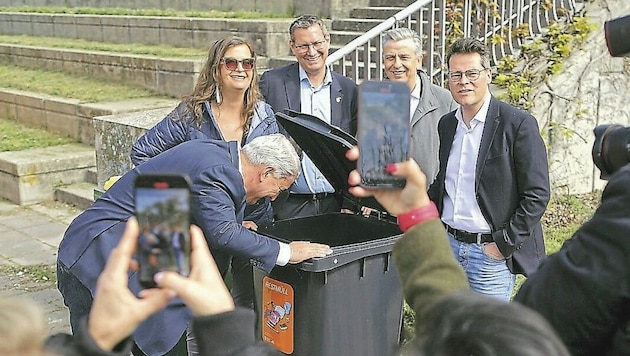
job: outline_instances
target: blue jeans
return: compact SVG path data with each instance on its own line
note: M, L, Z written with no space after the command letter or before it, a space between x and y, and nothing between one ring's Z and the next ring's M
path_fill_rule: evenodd
M477 244L461 242L457 240L448 232L449 241L455 257L466 273L471 289L476 292L506 301L510 301L515 283L515 276L508 269L505 259L497 259L487 254L482 248L488 243Z

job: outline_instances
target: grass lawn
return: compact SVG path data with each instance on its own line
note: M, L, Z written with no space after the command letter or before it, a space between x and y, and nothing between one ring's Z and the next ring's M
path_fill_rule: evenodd
M69 39L57 37L53 37L18 35L0 35L0 43L5 44L35 46L39 47L97 51L112 53L118 53L153 56L163 58L184 58L205 59L207 53L207 49L188 48L176 47L164 45L126 44L110 43L77 39Z
M0 118L0 152L9 151L18 151L31 148L46 147L76 142L75 140L50 133L42 129L38 129L29 127L14 120L4 118Z
M22 68L17 66L0 62L0 87L9 88L40 93L67 98L78 99L82 102L96 102L119 101L127 99L150 97L166 97L147 90L78 75L69 74L61 72Z
M23 12L36 13L59 14L109 15L142 16L177 17L219 18L250 19L287 18L293 18L296 14L280 13L273 13L253 11L217 11L213 10L207 11L198 11L194 10L186 11L181 11L169 9L141 9L119 8L101 8L79 7L72 8L68 7L36 6L17 6L13 7L0 7L0 12Z

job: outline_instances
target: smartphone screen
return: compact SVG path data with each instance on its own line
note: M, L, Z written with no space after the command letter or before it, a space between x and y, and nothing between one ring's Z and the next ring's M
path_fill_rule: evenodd
M139 233L137 250L136 254L139 265L139 280L141 285L146 288L156 287L153 277L155 273L162 271L175 271L185 276L189 276L190 266L190 238L189 234L190 218L190 186L186 177L178 175L139 175L135 182L135 203L136 215L139 225Z
M410 91L406 83L391 81L364 81L359 85L358 112L358 128L357 137L360 153L358 164L358 169L361 176L361 185L367 188L385 189L390 188L402 188L405 184L405 179L393 176L386 172L387 164L400 162L408 160L408 155L410 116Z

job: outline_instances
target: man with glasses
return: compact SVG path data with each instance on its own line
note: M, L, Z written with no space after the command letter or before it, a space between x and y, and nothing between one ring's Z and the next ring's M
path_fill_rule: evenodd
M297 62L265 72L261 77L259 86L266 102L277 112L288 109L312 115L352 135L356 135L357 115L357 85L352 80L330 70L325 64L330 46L330 35L321 19L311 15L304 15L293 21L289 28L290 37L289 46ZM301 172L285 198L281 197L273 203L274 215L279 219L317 215L330 212L339 212L342 208L333 194L335 190L305 154L301 163Z
M431 184L438 171L438 155L439 141L437 131L438 122L442 116L456 109L457 105L448 90L432 83L429 77L421 68L423 56L422 43L418 34L409 28L396 28L385 32L382 38L383 48L383 64L387 78L393 81L400 81L407 84L411 93L410 100L410 155L420 166L427 177L427 187Z
M466 272L472 290L508 301L511 297L515 281L515 274L529 275L534 272L545 255L544 241L540 221L550 197L548 166L545 145L540 134L537 120L531 115L493 97L489 90L492 74L488 50L482 42L471 37L454 41L447 54L449 88L453 97L460 105L459 109L443 116L438 127L440 143L438 175L429 190L429 196L437 205L446 228L454 254Z

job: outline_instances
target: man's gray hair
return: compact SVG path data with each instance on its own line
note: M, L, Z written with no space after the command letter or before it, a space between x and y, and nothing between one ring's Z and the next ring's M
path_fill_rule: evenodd
M296 151L288 139L283 134L272 134L257 137L242 147L242 151L250 162L256 166L260 165L269 166L274 169L274 177L278 179L293 177L297 176L300 170L300 160Z
M302 29L307 29L315 25L319 25L326 40L330 39L329 38L329 34L327 28L322 20L318 17L314 15L303 15L298 18L294 20L291 24L289 28L290 40L293 41L295 40L294 35L295 30L299 28Z
M412 29L403 27L404 28L396 28L389 30L383 34L382 39L382 45L384 48L388 41L400 41L408 39L412 39L414 43L415 47L415 53L418 57L423 56L423 52L422 43L421 39L417 32L413 31Z

